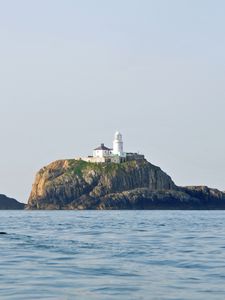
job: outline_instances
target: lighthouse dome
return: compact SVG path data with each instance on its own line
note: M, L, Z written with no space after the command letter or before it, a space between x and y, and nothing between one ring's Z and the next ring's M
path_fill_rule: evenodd
M118 131L116 131L115 135L115 139L121 139L122 138L122 134Z

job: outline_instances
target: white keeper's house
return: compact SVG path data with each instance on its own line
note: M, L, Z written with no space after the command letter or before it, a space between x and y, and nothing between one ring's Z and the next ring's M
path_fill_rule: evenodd
M75 159L77 159L95 163L105 163L109 162L120 163L136 159L144 159L144 155L141 155L137 153L134 153L124 152L123 147L123 142L122 135L118 130L115 134L113 142L113 148L109 148L104 145L104 143L103 143L98 147L93 150L93 154L92 156L84 157L79 157Z

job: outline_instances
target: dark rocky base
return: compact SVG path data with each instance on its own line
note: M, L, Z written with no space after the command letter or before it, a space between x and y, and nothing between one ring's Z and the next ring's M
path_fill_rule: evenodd
M60 205L56 202L46 204L45 202L39 201L39 209L60 210L225 210L225 194L217 190L206 187L188 187L173 191L169 190L159 191L152 192L146 189L138 189L120 193L110 194L100 198L94 198L87 195L82 196L67 205ZM37 209L37 207L29 207L29 209Z

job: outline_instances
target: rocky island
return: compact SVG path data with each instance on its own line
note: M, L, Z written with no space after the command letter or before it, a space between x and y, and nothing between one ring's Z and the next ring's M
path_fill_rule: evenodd
M59 160L54 162L43 168L37 173L26 208L29 209L64 209L73 210L94 209L98 210L127 209L225 209L225 193L215 189L211 189L204 186L182 187L178 187L167 174L158 167L147 161L144 156L137 153L127 153L123 152L123 148L122 135L117 132L113 143L113 149L108 148L103 144L99 147L94 149L93 156L81 157L74 159Z
M0 210L9 210L24 209L25 205L26 204L21 203L16 200L12 198L7 197L6 195L0 194Z

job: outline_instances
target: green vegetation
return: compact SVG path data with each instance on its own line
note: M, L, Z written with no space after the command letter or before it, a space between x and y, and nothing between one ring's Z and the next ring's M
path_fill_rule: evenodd
M67 161L69 162L69 167L67 171L68 173L73 174L80 176L82 176L82 171L86 168L89 163L82 160L71 160Z
M69 160L68 159L69 164L69 168L67 169L67 173L77 175L81 177L84 171L87 170L93 170L100 173L110 174L119 170L125 170L130 167L133 168L136 166L136 161L132 161L124 162L120 164L114 163L97 163L87 162L82 160L77 160L73 159Z

